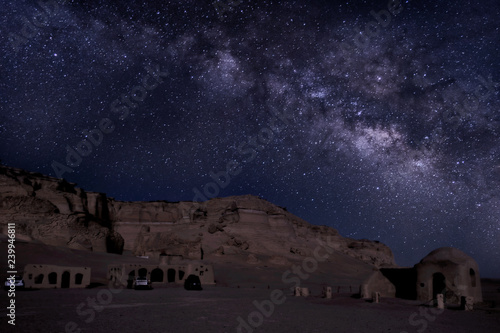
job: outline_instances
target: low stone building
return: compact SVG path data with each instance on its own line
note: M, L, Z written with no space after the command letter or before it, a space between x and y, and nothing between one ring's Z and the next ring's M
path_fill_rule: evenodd
M395 297L396 293L396 287L378 270L372 273L362 284L360 287L360 296L363 298L371 298L374 292L379 292L381 297Z
M72 267L51 265L31 264L27 264L24 269L23 277L26 288L84 288L90 284L91 270L89 267Z
M128 288L131 288L135 277L146 277L151 281L153 286L167 285L170 283L182 284L187 277L192 274L198 276L202 285L208 285L215 284L213 267L202 262L178 260L174 262L168 262L165 260L160 260L159 264L126 264L108 265L107 277L109 281L113 281L126 283Z
M475 260L463 252L455 248L448 247L444 247L432 251L415 266L417 277L416 293L418 300L425 301L436 299L436 294L443 294L445 303L452 304L459 304L462 296L472 296L474 299L474 303L482 302L482 293L478 265Z
M431 252L413 267L382 268L369 277L360 287L360 293L362 297L370 298L372 292L380 292L381 296L420 300L425 302L437 299L437 294L443 294L443 300L445 304L460 305L463 297L472 297L474 303L482 302L481 284L478 265L473 258L458 249L449 247L442 247ZM395 287L395 295L392 294Z

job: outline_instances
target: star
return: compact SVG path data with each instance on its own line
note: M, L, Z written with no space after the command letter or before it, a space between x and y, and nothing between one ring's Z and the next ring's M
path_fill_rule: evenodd
M335 227L343 236L376 239L390 245L399 265L413 265L431 250L443 246L455 246L468 253L473 252L484 276L500 277L500 268L491 261L500 255L499 197L500 173L498 32L500 8L495 0L478 3L447 2L431 3L407 1L392 5L363 2L259 2L243 1L135 3L99 2L83 4L65 1L30 3L6 1L0 25L6 37L2 46L0 153L3 164L67 179L88 190L102 192L120 200L193 200L199 192L206 198L254 193L314 224Z

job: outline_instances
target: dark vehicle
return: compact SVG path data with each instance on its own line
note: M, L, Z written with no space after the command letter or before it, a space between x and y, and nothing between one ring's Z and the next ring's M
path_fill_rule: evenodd
M184 288L187 290L202 290L202 288L200 280L198 276L194 275L189 275L186 279L184 283Z

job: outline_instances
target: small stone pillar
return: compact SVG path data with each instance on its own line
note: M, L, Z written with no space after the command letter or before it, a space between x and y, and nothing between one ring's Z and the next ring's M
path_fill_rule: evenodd
M437 294L437 308L440 309L444 309L444 295L442 294Z
M380 301L380 293L378 292L373 292L372 295L372 301L375 303L379 303Z
M473 304L474 298L471 296L462 296L461 299L461 306L462 310L468 311L472 311L473 309Z
M325 286L323 289L323 297L329 299L333 298L332 297L332 288L328 286Z
M305 297L309 296L310 295L309 290L308 288L301 288L301 295Z
M294 291L294 295L297 296L301 296L301 287L297 287L299 286L295 287Z

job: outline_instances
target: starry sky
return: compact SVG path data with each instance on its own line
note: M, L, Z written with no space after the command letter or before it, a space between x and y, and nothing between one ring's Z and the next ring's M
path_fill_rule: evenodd
M500 72L499 68L500 4L497 0L443 1L259 1L237 0L205 1L80 1L60 0L28 1L1 1L0 30L0 157L3 164L66 179L89 191L104 192L118 200L135 201L165 200L175 201L248 194L259 195L313 224L333 226L344 236L379 240L392 248L397 264L412 266L436 247L454 246L478 260L482 276L500 278Z

